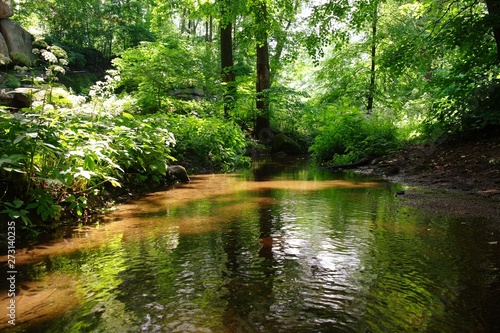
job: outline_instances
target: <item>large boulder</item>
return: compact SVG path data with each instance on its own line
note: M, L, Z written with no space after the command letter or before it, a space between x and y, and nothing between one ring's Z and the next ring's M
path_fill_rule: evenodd
M5 18L12 17L14 13L13 14L13 9L10 0L0 0L0 19L3 18Z
M4 65L10 63L11 59L10 61L9 51L8 47L4 38L3 35L0 34L0 65Z
M0 31L3 36L8 49L8 54L3 54L6 56L10 56L11 60L16 64L31 66L34 61L34 55L32 51L33 36L28 32L22 28L18 22L7 19L0 19Z

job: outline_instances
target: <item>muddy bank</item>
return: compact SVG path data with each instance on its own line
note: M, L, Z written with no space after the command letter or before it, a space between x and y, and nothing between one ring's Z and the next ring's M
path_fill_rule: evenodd
M381 175L391 181L442 189L447 189L477 196L500 200L500 127L454 136L438 143L421 145L411 145L377 160L372 164L359 169L360 172L377 175Z
M392 182L409 185L402 197L404 203L410 205L435 211L445 211L464 216L490 219L496 221L500 224L500 128L490 128L490 129L454 136L437 143L421 145L409 145L398 151L376 160L372 164L357 169L358 172L382 177ZM446 194L435 190L448 190Z

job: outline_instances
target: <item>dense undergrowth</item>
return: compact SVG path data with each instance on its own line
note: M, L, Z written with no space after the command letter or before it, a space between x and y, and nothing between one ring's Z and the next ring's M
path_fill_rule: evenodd
M182 164L190 167L188 171L226 171L248 164L249 158L244 156L248 142L242 130L234 122L213 117L200 117L195 113L158 112L151 114L144 114L137 109L137 100L129 95L118 96L113 92L121 76L115 71L110 71L104 81L99 81L89 89L88 96L74 95L63 86L55 83L58 75L64 72L60 57L47 48L42 51L47 71L43 77L26 76L32 85L28 88L23 88L32 101L31 106L20 110L0 109L0 212L3 220L20 220L24 238L29 238L68 223L83 223L106 207L104 203L122 188L132 192L145 186L166 185L170 180L166 169L172 164Z
M313 158L320 161L325 161L330 164L345 164L354 162L362 158L379 156L398 148L401 142L400 138L398 138L398 130L396 126L387 115L381 114L373 114L369 115L354 108L343 108L327 114L322 122L323 125L315 139L314 143L309 149Z
M184 164L201 165L217 169L236 167L247 161L242 155L245 148L245 139L236 126L213 119L198 119L193 116L173 116L162 114L135 116L122 110L115 104L113 112L98 110L87 103L69 108L52 108L47 105L14 113L0 109L0 128L5 134L1 139L0 158L3 214L8 214L10 219L21 218L28 229L35 230L34 221L41 220L54 227L54 223L70 216L86 219L89 208L96 208L91 203L98 197L105 196L110 187L132 187L147 183L160 184L166 182L166 169L169 164L177 163L180 157Z

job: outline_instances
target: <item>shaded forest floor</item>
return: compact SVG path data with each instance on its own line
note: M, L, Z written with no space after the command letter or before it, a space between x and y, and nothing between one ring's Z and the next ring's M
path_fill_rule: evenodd
M500 127L474 132L454 136L438 143L422 145L410 145L398 151L385 156L371 165L361 168L359 172L382 176L390 181L410 185L402 197L410 205L426 209L451 212L464 216L478 217L496 220L500 230ZM458 195L452 196L438 192L432 192L433 189L446 189Z

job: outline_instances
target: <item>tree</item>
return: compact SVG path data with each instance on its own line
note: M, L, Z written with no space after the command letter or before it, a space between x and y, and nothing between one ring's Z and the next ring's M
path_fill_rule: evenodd
M233 39L232 32L233 28L232 21L234 15L230 9L230 0L219 0L220 12L220 52L222 76L222 81L225 86L223 99L224 103L224 113L225 117L229 117L230 113L234 109L236 100L236 81L233 56Z
M377 31L378 9L378 2L375 0L371 5L373 8L372 24L371 45L371 57L370 78L370 82L368 91L367 104L367 112L371 112L373 108L373 102L374 104L376 81L375 83L376 77L376 61L377 39Z
M500 62L500 2L497 0L486 0L487 9L488 9L489 18L496 44L497 54L497 61Z
M254 136L260 140L268 143L272 137L270 137L269 128L270 124L269 101L267 94L270 87L270 66L269 62L268 25L267 5L266 0L255 0L253 4L253 9L255 29L256 57L256 103L257 113L254 128Z
M52 41L73 49L77 52L93 49L108 59L126 49L135 46L140 42L145 40L152 41L154 37L150 30L150 22L151 0L113 0L109 1L91 0L58 0L36 1L31 0L22 2L19 15L24 18L23 25L30 30L42 31L44 35L49 37Z

